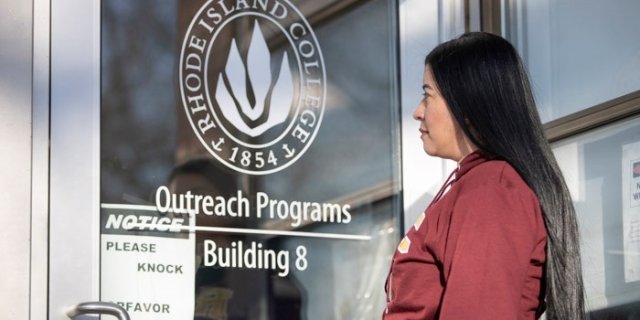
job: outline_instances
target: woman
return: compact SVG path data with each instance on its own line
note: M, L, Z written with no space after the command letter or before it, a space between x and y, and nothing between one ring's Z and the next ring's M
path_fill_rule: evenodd
M394 256L386 285L387 303L382 319L537 319L546 310L546 319L585 319L576 217L568 191L543 131L523 64L512 45L500 37L486 33L469 33L438 46L426 57L423 88L424 96L414 113L414 118L420 122L420 132L424 150L430 155L457 161L459 165L401 242Z

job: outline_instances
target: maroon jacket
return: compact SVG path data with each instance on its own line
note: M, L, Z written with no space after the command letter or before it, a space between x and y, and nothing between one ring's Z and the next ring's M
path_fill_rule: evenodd
M543 272L546 255L546 231L537 197L513 168L505 161L489 159L476 151L465 158L426 210L409 230L395 252L386 284L387 306L383 314L384 320L439 319L443 320L456 319L534 319L544 293ZM451 189L442 195L449 184Z

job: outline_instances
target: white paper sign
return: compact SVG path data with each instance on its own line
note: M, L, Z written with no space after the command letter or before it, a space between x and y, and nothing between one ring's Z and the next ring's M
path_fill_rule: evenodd
M625 282L640 281L640 142L637 142L623 146L622 167L622 193L623 221L624 264L625 276Z
M133 320L178 319L193 319L195 278L195 234L175 231L181 226L188 226L194 219L166 216L150 210L105 208L103 204L102 215L101 254L101 300L117 303L127 311Z

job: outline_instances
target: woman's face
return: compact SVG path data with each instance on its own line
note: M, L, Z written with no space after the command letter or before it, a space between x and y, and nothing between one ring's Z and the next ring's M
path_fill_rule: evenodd
M453 160L458 161L472 151L463 131L460 127L451 113L446 102L440 93L429 66L426 65L423 78L423 97L413 114L414 119L420 122L420 132L424 150L430 155Z

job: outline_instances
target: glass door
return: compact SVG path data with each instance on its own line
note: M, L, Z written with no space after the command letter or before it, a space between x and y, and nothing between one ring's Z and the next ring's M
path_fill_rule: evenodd
M64 171L52 184L52 220L56 219L56 246L73 244L73 248L52 248L52 278L74 259L82 259L86 265L75 268L84 291L62 298L49 298L62 306L83 301L103 301L119 307L135 319L367 319L379 316L384 308L383 284L400 231L399 109L396 49L396 1L209 1L202 2L105 0L86 3L68 1L69 11L84 6L86 29L69 28L66 32L79 34L75 42L92 57L76 75L79 79L56 69L57 62L77 66L68 49L52 52L52 135L69 136L52 142L52 174ZM74 41L74 37L55 35L69 17L54 7L52 11L52 41ZM84 247L82 257L53 261L77 247ZM76 96L74 85L85 89L83 103L64 100ZM66 285L52 280L50 296ZM66 162L68 157L78 157L78 168ZM71 212L65 209L72 203L81 203ZM65 229L69 221L81 223ZM73 235L79 227L83 236Z

